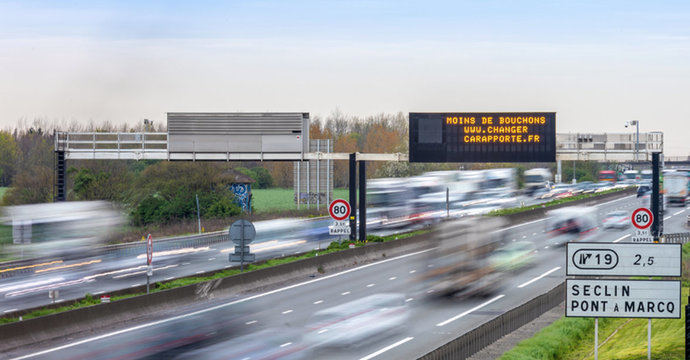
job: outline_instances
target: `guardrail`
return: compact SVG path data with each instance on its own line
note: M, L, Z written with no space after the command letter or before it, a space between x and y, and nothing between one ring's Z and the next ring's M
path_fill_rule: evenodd
M686 232L684 233L671 233L662 235L662 239L661 242L664 243L677 243L684 244L688 242L690 242L690 232Z
M470 331L419 358L423 360L445 360L466 359L502 337L514 331L538 317L564 301L565 295L565 283L563 282L548 292L537 297L490 320Z

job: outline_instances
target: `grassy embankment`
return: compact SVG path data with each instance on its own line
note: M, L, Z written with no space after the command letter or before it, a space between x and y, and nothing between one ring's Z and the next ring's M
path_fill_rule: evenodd
M272 188L274 189L252 189L253 196L252 198L255 212L258 214L269 212L292 210L297 210L297 207L294 201L294 190L292 189ZM348 198L348 189L334 189L333 194L334 198ZM327 210L326 208L329 204L321 204L321 209ZM301 205L299 209L307 209L307 205ZM313 204L310 208L315 209L317 205Z
M626 189L621 188L617 189L613 189L604 191L597 193L582 194L570 197L560 199L552 200L548 202L529 206L510 208L504 209L494 210L488 213L488 215L493 216L502 216L514 214L532 210L540 208L550 207L556 205L570 202L578 200L590 198L601 195L621 191Z
M344 242L340 244L333 242L326 249L320 250L314 250L301 255L263 261L256 264L250 264L245 267L245 271L253 271L296 261L348 249L349 242ZM164 290L198 283L210 280L232 276L240 273L240 269L228 269L216 272L212 275L208 276L200 276L181 278L162 283L160 282L153 284L152 288L152 292L156 292ZM86 294L85 298L68 305L57 308L45 308L33 311L22 316L24 320L93 305L100 303L99 299ZM412 232L381 237L371 235L367 237L369 242L384 242L406 238L422 234L428 232L428 230L420 230ZM146 294L144 293L137 293L111 297L111 301L116 301L131 297ZM0 324L10 323L20 320L15 317L12 318L4 317L0 319ZM357 247L366 245L362 242L356 242ZM318 268L317 271L322 273L323 269Z
M523 341L502 356L501 360L533 359L578 360L593 360L594 329L594 319L584 318L567 318L563 317L539 332L533 337ZM599 358L624 360L647 359L647 319L619 319L609 318L599 320ZM690 273L690 243L683 246L683 281L681 319L652 319L652 359L684 359L684 328L685 320L684 307L687 302L690 286L688 281Z

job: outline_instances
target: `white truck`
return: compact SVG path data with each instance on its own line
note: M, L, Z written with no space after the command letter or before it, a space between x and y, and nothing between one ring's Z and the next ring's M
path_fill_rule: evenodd
M525 190L527 195L531 195L535 191L539 189L544 189L551 180L552 178L552 174L550 170L546 168L535 168L524 171L524 180Z
M666 199L670 205L674 204L678 204L681 206L685 206L688 194L688 178L685 172L672 172L664 174L664 191Z

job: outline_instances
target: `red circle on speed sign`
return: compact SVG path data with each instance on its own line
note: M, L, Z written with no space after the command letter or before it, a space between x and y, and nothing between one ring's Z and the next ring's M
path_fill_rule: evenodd
M639 208L634 210L631 217L632 224L637 228L642 230L650 227L653 221L653 214L649 209L645 208Z
M349 203L342 199L333 200L329 206L329 213L331 217L335 220L340 221L344 220L348 218L351 212L351 208Z

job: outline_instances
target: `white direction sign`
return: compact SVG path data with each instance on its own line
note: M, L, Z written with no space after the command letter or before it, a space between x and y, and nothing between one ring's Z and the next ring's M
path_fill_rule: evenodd
M681 244L607 243L599 243L571 242L567 244L566 257L566 276L664 276L681 277Z
M606 317L629 318L668 318L679 319L681 315L681 281L617 280L568 280L566 282L566 317Z
M350 235L351 233L351 229L349 221L335 221L329 227L329 235Z

